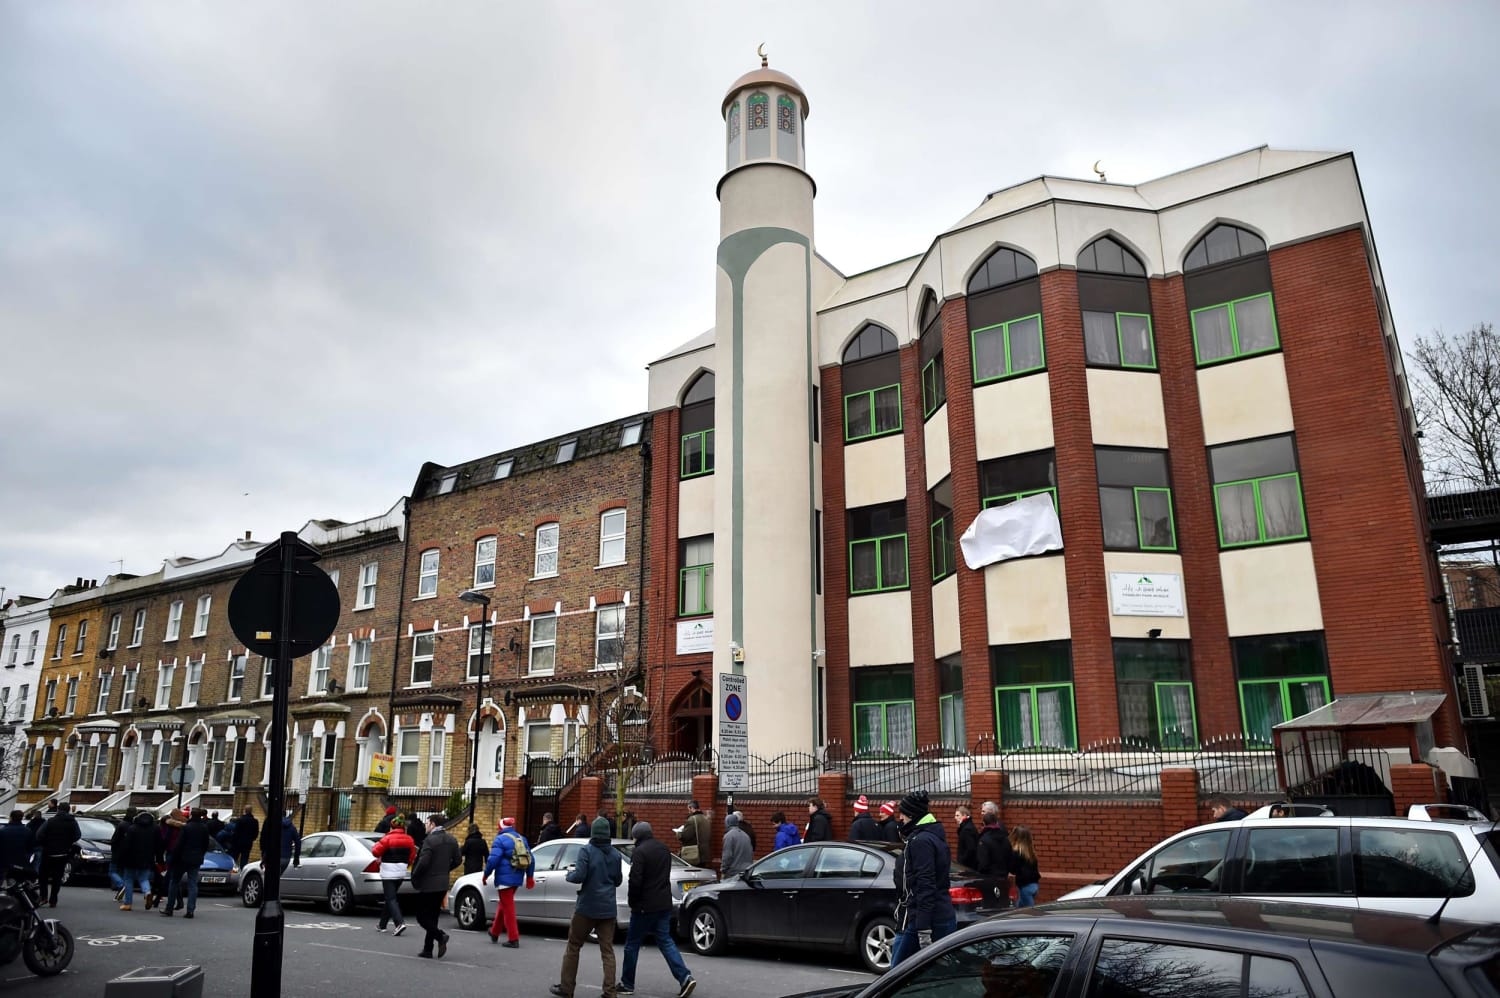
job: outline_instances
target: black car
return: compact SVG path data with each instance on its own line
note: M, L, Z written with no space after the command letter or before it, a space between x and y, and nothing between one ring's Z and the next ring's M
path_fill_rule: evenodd
M93 816L75 815L81 834L81 839L76 843L74 855L66 872L66 880L71 883L108 883L112 853L111 841L117 826L112 820Z
M741 875L692 889L685 898L679 916L679 928L695 951L708 956L723 952L729 944L754 941L858 953L867 968L878 973L888 968L895 931L893 916L897 899L895 866L901 845L881 842L830 843L793 845L766 856ZM1007 883L953 864L950 891L960 926L995 913L1009 906Z
M929 996L1048 998L1322 998L1329 996L1500 996L1500 927L1447 920L1435 924L1417 916L1284 902L1180 896L1118 897L1058 903L1018 910L965 929L937 942L872 983L811 992L798 998L915 998Z

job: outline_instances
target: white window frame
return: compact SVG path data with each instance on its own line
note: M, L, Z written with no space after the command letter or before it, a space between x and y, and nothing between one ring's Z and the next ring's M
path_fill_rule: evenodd
M492 656L494 639L493 628L482 620L478 623L470 625L468 632L468 650L466 670L466 681L477 681L479 673L476 664L488 677L493 671L493 661ZM481 634L483 638L483 648L480 647Z
M113 685L113 671L99 671L96 694L96 707L93 713L99 716L107 713L109 700Z
M79 620L73 655L78 656L83 653L88 631L88 619Z
M52 658L55 661L61 659L66 645L67 623L60 624Z
M341 577L340 570L336 569L326 572L336 591L340 583Z
M549 613L533 615L530 622L530 640L528 644L528 675L551 675L556 673L557 614ZM537 651L545 648L551 664L543 670L537 667ZM545 621L551 621L551 638L538 638L538 624Z
M444 772L446 732L442 727L434 726L430 734L428 787L441 787L445 785L443 780Z
M111 616L111 622L106 645L106 650L113 651L117 649L122 623L122 614L117 612ZM19 635L17 635L17 647L19 643ZM15 661L13 654L12 663Z
M194 626L191 637L202 637L207 634L212 602L212 597L209 593L199 597L196 604Z
M181 620L184 607L184 601L179 599L171 603L169 607L169 617L163 641L174 641L179 639L180 635Z
M318 745L317 786L322 787L329 787L334 786L337 775L337 759L338 737L334 731L326 731Z
M21 639L21 635L19 632L13 635L12 646L9 665L14 668L19 663L19 656Z
M45 696L41 713L44 717L55 705L55 701L57 693L59 682L57 678L51 678L46 681L45 688Z
M412 659L409 687L428 687L432 685L432 675L435 652L436 634L432 630L413 634ZM425 663L427 675L425 679L419 681L416 677L419 663ZM426 647L425 652L418 652L425 640Z
M555 464L559 464L567 463L573 460L576 453L577 438L563 441L559 443L555 461Z
M599 567L627 564L626 539L628 518L626 508L621 507L605 511L600 518L600 536ZM606 547L617 542L619 550L618 557L612 558L607 555ZM607 527L612 518L619 518L618 531L608 531Z
M473 588L478 589L491 588L495 585L497 540L497 536L490 535L477 539L475 546L475 562ZM482 549L488 544L488 555L485 559ZM481 570L488 568L487 579Z
M175 752L171 741L163 741L160 745L161 754L158 755L156 781L153 785L160 788L169 789L174 786L171 781L171 771L175 768L174 761Z
M369 673L372 645L372 640L368 638L354 640L350 647L350 658L348 670L346 674L346 686L348 692L363 691L368 688Z
M623 602L599 605L596 610L596 651L594 667L597 670L616 670L623 664L627 609ZM618 639L620 652L619 659L612 661L603 661L601 657L601 648L605 642ZM606 629L606 620L618 616L618 629Z
M146 619L146 610L144 608L136 610L133 622L133 628L131 641L128 647L132 648L139 647L143 641Z
M187 663L182 704L183 708L197 705L201 688L202 672L206 656L201 656L196 662L189 658Z
M554 577L558 574L560 545L560 524L555 521L540 525L536 530L534 566L534 578ZM550 568L545 567L550 556Z
M226 760L228 755L225 735L222 729L210 739L207 752L208 781L207 786L213 789L223 789L226 766Z
M419 554L419 583L417 599L433 598L437 595L440 564L440 551L436 548L429 548ZM429 568L429 554L431 558L431 563Z
M159 660L158 673L158 682L153 709L166 709L170 707L171 690L175 679L176 659L169 665Z
M248 740L242 735L236 739L234 750L230 758L229 769L230 789L237 788L245 782L248 765Z
M370 562L361 565L360 570L359 582L354 609L359 610L371 609L375 606L379 564L378 562Z
M234 656L229 665L229 675L226 690L226 702L240 702L243 697L245 680L248 667L248 654Z
M267 657L263 657L260 691L260 699L272 699L274 694L274 682L275 660Z
M94 769L90 777L90 786L97 789L103 789L107 785L109 762L110 746L108 742L101 740L97 745L94 757Z
M37 661L37 655L39 644L39 635L41 633L37 630L32 630L28 644L28 652L26 662L23 664L30 665Z
M332 644L326 644L313 652L310 665L307 695L311 696L326 693L328 681L331 675L331 661L333 648Z
M620 443L620 447L632 446L640 443L643 426L641 421L636 421L625 424L622 429Z
M170 748L170 743L157 743L142 739L138 755L139 766L138 770L137 789L152 790L155 786L154 781L158 770L157 759L158 754L163 747Z
M514 458L503 458L497 460L493 475L492 480L501 480L509 477L513 468Z
M128 668L123 671L122 675L120 712L131 710L138 691L139 672L140 667L138 663L134 668Z
M298 734L295 749L294 785L304 790L312 787L313 760L312 756L313 738L311 731L303 731Z
M525 728L523 747L525 758L529 759L538 758L551 758L551 737L550 732L552 725L546 721L534 722L528 721ZM532 734L533 730L547 730L547 744L545 751L533 751L532 746Z
M397 731L394 748L396 757L395 774L397 787L419 787L419 783L408 783L402 779L403 770L408 763L413 769L414 777L419 780L421 776L420 753L420 729L414 727ZM410 754L405 752L407 745L407 736L412 736L411 743L413 750Z
M76 710L80 680L77 676L67 679L65 698L65 715L72 716Z

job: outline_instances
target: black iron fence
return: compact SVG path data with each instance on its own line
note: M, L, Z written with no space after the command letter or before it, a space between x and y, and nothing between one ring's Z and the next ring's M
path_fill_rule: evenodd
M1160 772L1164 765L1176 765L1176 753L1166 754L1144 742L1125 739L1094 743L1080 750L1051 747L1014 749L1000 756L997 768L1006 773L1006 792L1008 796L1026 798L1052 798L1161 799Z
M849 780L849 793L856 795L893 797L915 790L923 790L933 797L968 793L975 766L973 756L961 750L939 745L927 746L911 756L877 749L851 753L841 743L835 742L826 749L823 765L826 771L847 773Z

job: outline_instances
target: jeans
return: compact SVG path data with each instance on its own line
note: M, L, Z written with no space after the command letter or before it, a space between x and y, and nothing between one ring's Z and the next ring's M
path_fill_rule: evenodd
M920 946L919 932L915 928L899 932L892 947L891 960L891 967L895 967L901 962L919 952ZM931 929L931 938L934 943L957 930L956 917L942 922L934 922Z
M111 887L117 892L123 888L124 884L124 871L119 867L112 864L109 868L108 874Z
M633 990L639 951L647 935L653 936L657 947L666 961L669 969L679 988L691 975L671 934L671 910L657 912L632 911L624 949L624 966L619 981Z
M187 879L187 892L186 909L189 914L194 913L197 904L201 871L200 867L186 868L173 865L168 868L168 878L167 911L173 910L177 903L183 879Z
M399 927L405 923L398 899L398 892L403 882L401 879L384 879L382 883L384 898L378 928L384 930L389 922Z
M519 941L519 935L515 907L515 896L518 888L501 887L498 891L496 912L488 934L498 940L502 927L506 933L508 941Z
M123 892L121 904L128 906L132 904L133 893L136 889L145 896L151 893L150 883L152 870L148 868L122 870Z
M592 930L597 932L603 972L602 998L615 998L616 968L614 949L615 918L594 919L575 912L571 920L567 944L562 965L560 988L570 998L574 995L580 951Z
M425 931L423 952L432 954L435 943L447 940L448 936L439 928L440 910L444 892L423 892L417 896L418 903L416 915L418 923Z
M1033 883L1018 888L1016 906L1018 908L1030 907L1036 905L1036 899L1039 888L1039 883Z

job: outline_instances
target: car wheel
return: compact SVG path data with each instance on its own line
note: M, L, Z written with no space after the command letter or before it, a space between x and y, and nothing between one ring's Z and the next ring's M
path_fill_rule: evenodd
M471 888L466 888L457 896L454 913L459 927L465 930L478 930L484 928L485 922L482 897L478 891Z
M328 886L327 899L329 909L332 914L339 915L347 913L353 906L353 896L349 883L342 879L336 879Z
M874 918L865 924L859 936L859 953L862 961L868 970L876 974L881 974L890 969L892 950L896 935L894 923L891 919L883 916Z
M727 945L727 935L724 917L719 910L711 905L704 905L693 912L690 917L689 930L689 941L695 951L702 955L716 955L722 953Z
M259 906L261 900L262 886L262 880L258 875L250 874L243 878L241 892L242 902L245 907L255 908Z

